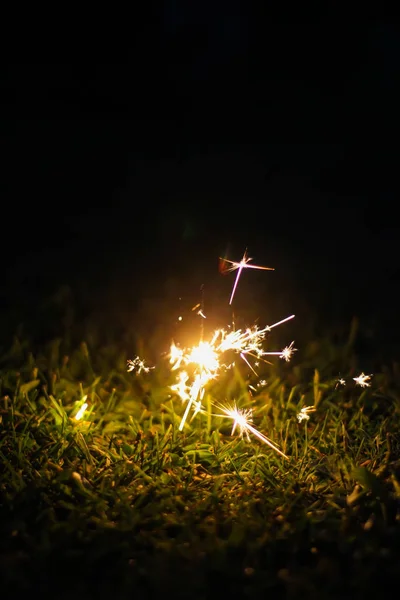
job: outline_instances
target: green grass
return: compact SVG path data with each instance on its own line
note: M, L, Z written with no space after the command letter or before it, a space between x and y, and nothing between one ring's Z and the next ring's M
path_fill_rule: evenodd
M370 389L357 387L352 378L367 369L354 354L351 343L336 347L326 339L314 340L298 351L289 365L278 360L264 374L267 384L250 398L243 376L233 376L232 382L210 388L210 394L220 401L237 399L239 405L254 408L254 425L289 455L287 461L252 437L251 442L231 434L232 421L201 413L180 432L178 428L185 407L168 390L173 381L165 359L151 373L139 376L126 371L127 351L114 346L92 347L85 342L64 356L62 340L56 340L36 353L28 343L17 339L0 361L0 588L3 598L28 596L37 591L41 598L219 598L363 598L383 595L397 579L400 550L399 509L400 487L400 373L397 365L382 366L373 376ZM296 415L305 404L317 406L309 421L298 423ZM90 407L79 422L73 417L85 396ZM344 387L335 385L340 374L348 382Z

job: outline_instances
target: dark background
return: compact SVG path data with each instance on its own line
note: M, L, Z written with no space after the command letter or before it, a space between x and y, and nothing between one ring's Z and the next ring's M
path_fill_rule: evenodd
M247 247L256 264L275 267L275 272L244 272L236 297L237 313L267 323L295 312L297 323L307 324L313 333L346 331L353 316L359 317L372 346L388 344L394 353L398 335L398 294L400 277L398 255L398 184L399 27L382 22L353 25L326 18L306 24L272 23L265 15L237 2L193 6L179 1L167 3L156 19L137 24L130 46L117 61L107 61L100 37L88 52L69 53L70 60L18 61L5 65L1 74L1 205L2 267L1 304L3 340L20 326L44 336L50 334L49 322L62 315L64 325L89 318L100 321L105 332L129 326L145 332L171 322L201 298L200 288L204 283L205 308L224 320L234 275L223 276L218 273L218 256L239 260ZM66 318L70 304L74 306L73 316ZM294 323L286 330L299 334Z

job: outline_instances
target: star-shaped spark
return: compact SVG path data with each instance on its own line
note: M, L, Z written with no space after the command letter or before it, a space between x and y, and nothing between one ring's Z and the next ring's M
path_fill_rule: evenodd
M345 386L346 384L346 382L344 378L340 377L337 381L335 387L335 389L340 386Z
M231 264L232 265L225 270L228 271L232 271L237 270L237 273L233 287L229 303L231 306L234 296L240 277L242 273L243 269L248 268L260 270L274 270L274 268L267 267L247 264L253 259L247 256L247 248L240 262L232 261L228 259L224 258L220 258L220 260Z
M370 380L372 376L373 375L366 375L362 372L358 377L353 378L353 379L356 383L358 385L361 387L370 387Z
M293 353L297 351L297 349L293 347L294 343L294 341L292 341L289 346L286 346L282 351L266 352L262 352L262 355L276 355L287 362L289 362L291 358Z
M215 405L223 412L214 416L224 416L233 420L233 425L231 435L233 435L237 427L238 428L240 437L246 436L249 441L249 433L251 433L262 442L266 444L279 454L285 458L288 458L272 441L259 431L252 425L252 409L240 409L234 404L233 406Z
M285 347L281 353L280 358L286 361L287 362L289 362L292 356L292 355L297 349L293 347L294 341L292 341L290 345Z

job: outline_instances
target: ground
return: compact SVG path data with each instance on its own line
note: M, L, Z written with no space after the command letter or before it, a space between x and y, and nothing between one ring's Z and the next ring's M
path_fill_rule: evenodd
M250 434L250 439L232 432L232 421L204 411L179 430L184 408L181 400L170 392L174 377L165 358L150 372L127 371L127 352L117 345L93 347L84 342L64 354L68 344L57 338L37 351L18 337L1 359L1 408L0 565L2 588L7 597L19 597L37 589L43 597L75 598L144 597L167 594L177 598L248 597L366 598L378 593L381 597L396 580L400 547L399 502L400 487L398 365L382 365L362 387L353 338L335 346L329 339L312 340L289 364L279 359L267 367L264 383L249 395L249 380L237 371L230 382L212 383L205 398L234 396L239 406L253 408L254 425L287 455L286 459ZM300 422L300 410L309 405L316 409ZM81 419L74 418L85 399L88 406Z

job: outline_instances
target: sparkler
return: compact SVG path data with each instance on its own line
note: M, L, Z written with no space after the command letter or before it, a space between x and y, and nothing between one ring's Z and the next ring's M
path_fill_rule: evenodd
M234 283L229 303L231 305L233 300L238 283L243 270L243 269L248 268L260 270L274 270L274 268L267 267L247 264L253 259L247 256L247 249L246 249L242 258L239 262L234 261L224 258L220 258L220 260L231 264L231 266L223 270L227 272L237 270L237 274Z
M229 350L240 356L253 372L257 375L248 358L249 357L263 360L263 356L276 354L288 362L295 349L292 343L282 350L275 352L264 351L262 345L267 334L274 328L292 319L294 314L273 324L260 329L254 326L243 331L241 329L228 332L223 329L216 330L209 342L201 341L197 346L187 349L180 348L172 343L169 356L172 370L184 369L179 375L177 383L170 387L187 405L179 427L182 432L191 408L194 406L197 413L205 392L205 386L212 380L218 377L221 371L232 367L234 362L220 362ZM187 371L189 366L193 372L191 378Z

